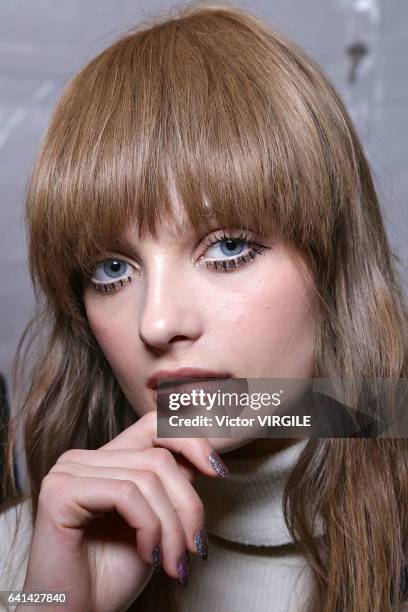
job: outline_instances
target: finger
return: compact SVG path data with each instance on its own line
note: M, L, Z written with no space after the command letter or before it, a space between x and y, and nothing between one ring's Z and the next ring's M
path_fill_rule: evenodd
M63 452L57 460L57 463L62 462L72 462L93 465L113 465L113 463L110 464L111 458L101 462L95 454L104 453L112 453L112 457L116 453L123 457L117 465L121 465L124 467L129 467L129 462L135 454L146 451L139 451L132 448L127 448L116 450L102 450L76 449L76 448ZM181 455L172 453L166 449L162 449L169 453L169 459L174 462L175 461L178 468L183 477L191 483L199 476L200 471L186 459ZM161 447L151 447L159 450Z
M122 467L90 465L75 463L62 462L54 465L49 473L63 473L86 478L102 478L134 482L138 489L147 501L150 507L157 516L160 522L160 540L162 568L172 577L178 579L177 569L179 560L183 557L186 549L185 531L177 513L170 500L160 478L155 472L141 469L131 469Z
M169 450L162 448L151 448L143 451L134 451L130 449L118 451L110 451L74 449L63 454L56 464L57 467L63 458L62 466L65 466L67 461L73 461L79 464L86 464L92 466L120 467L135 470L150 470L160 478L162 485L176 513L183 528L187 547L193 553L200 552L202 558L206 558L206 551L201 546L197 548L196 538L199 531L204 529L205 519L205 513L203 504L193 485L181 474L174 456Z
M198 469L188 461L180 454L173 455L179 469L184 478L190 482L193 482L198 477L200 473Z
M96 477L88 478L55 471L47 473L42 482L38 504L38 516L51 516L53 522L60 528L66 528L74 539L74 533L83 535L77 530L85 526L102 513L115 511L136 531L135 538L135 544L138 556L151 566L154 547L160 543L161 528L159 519L138 487L132 480L118 480Z
M163 447L182 455L201 472L209 476L216 476L227 477L229 472L227 467L206 438L157 438L157 411L150 411L108 443L102 446L97 450L116 450L126 448L133 448L136 450L143 450L150 447Z

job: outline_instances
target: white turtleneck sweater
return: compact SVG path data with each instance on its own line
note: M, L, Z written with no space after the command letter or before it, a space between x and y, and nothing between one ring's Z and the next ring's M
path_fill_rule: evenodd
M226 479L201 476L193 483L205 507L205 525L208 536L208 561L203 561L199 555L190 554L190 573L188 586L184 587L161 571L153 576L149 584L130 610L142 610L146 612L262 612L301 612L306 609L306 600L311 588L311 571L297 549L285 525L282 507L282 493L290 472L306 442L304 438L297 443L271 455L245 459L225 459L231 475ZM31 538L29 519L29 499L22 504L23 529L13 550L21 559L15 561L11 574L4 575L2 569L5 555L10 547L10 529L13 523L14 509L0 515L0 590L23 590L28 553L24 559L24 551ZM9 610L0 600L0 610Z
M204 561L197 555L189 554L190 564L189 584L184 587L163 573L155 574L149 584L130 610L134 612L249 612L302 612L307 609L307 598L312 588L312 572L291 537L284 522L282 503L283 491L289 475L307 441L303 439L293 445L270 455L244 459L224 458L230 472L228 479L199 476L194 485L205 506L205 525L208 536L208 560ZM317 526L316 535L322 534L321 525Z

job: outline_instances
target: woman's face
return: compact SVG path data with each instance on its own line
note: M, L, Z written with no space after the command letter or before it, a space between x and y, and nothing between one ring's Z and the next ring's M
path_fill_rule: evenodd
M94 268L92 280L98 283L111 283L117 280L127 281L116 290L97 290L91 282L84 282L84 301L90 326L122 389L138 416L157 409L154 393L146 384L148 378L159 370L172 370L187 366L230 373L234 378L300 378L312 376L314 371L312 350L315 332L315 297L305 266L295 250L281 240L249 234L245 242L240 226L229 235L236 239L233 243L222 237L223 228L214 223L199 235L191 227L179 232L170 223L162 227L157 240L150 238L138 239L136 228L129 228L124 234L117 251L103 255ZM213 447L221 452L244 445L246 440L210 438Z

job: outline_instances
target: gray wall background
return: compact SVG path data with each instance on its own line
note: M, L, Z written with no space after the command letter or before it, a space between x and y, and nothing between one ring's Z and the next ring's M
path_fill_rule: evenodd
M67 79L100 50L133 24L161 7L172 7L174 3L133 0L38 0L0 0L0 280L0 368L10 385L10 368L16 345L33 308L33 295L27 270L25 235L22 216L25 190L34 158L51 113ZM260 0L251 2L236 2L268 20L302 46L324 69L345 101L365 147L375 179L391 244L406 265L408 261L407 227L408 223L408 175L406 171L408 130L408 83L407 72L408 44L408 2L403 0ZM408 284L407 273L403 271L406 288Z

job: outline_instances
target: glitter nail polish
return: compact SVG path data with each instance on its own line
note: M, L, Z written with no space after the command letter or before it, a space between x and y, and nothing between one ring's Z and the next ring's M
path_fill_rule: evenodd
M177 570L179 578L179 582L184 586L186 586L188 582L189 574L189 568L188 557L186 553L185 555L178 560L177 565Z
M208 541L206 531L204 527L198 529L195 535L195 542L198 552L203 560L207 560L208 554Z
M160 569L161 563L161 552L160 545L156 545L153 550L153 555L152 553L153 559L153 565L157 573Z
M229 476L229 471L227 467L218 454L214 451L209 455L209 460L213 468L217 473L221 477L225 478Z

